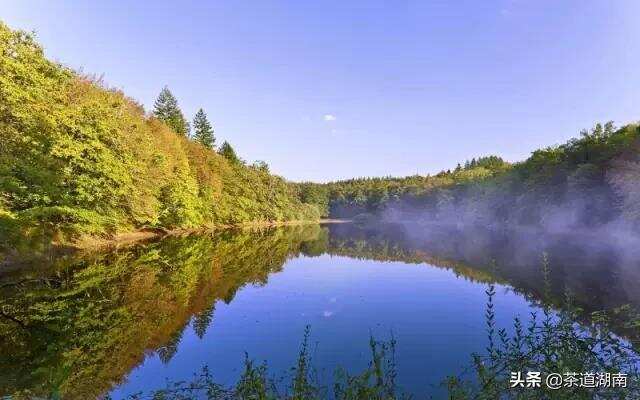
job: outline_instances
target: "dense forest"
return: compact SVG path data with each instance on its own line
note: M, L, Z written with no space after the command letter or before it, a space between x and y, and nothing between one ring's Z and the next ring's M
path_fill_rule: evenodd
M102 235L147 228L195 228L261 221L316 220L320 217L351 218L359 215L381 219L459 223L506 224L558 228L591 227L621 223L637 229L640 219L640 126L634 123L616 129L612 123L601 124L562 145L537 150L524 162L511 164L496 156L479 157L432 176L361 178L324 184L292 183L270 173L266 162L246 163L227 141L217 145L212 122L201 108L189 124L169 88L162 89L151 113L119 91L106 86L103 82L47 60L31 34L12 30L2 23L0 27L0 240L5 246L18 238L52 236L60 242L86 235Z
M317 204L325 215L344 218L372 214L387 220L420 220L441 223L460 223L503 224L551 228L577 228L624 224L629 228L637 228L640 220L640 126L633 123L617 129L609 122L581 132L580 136L564 144L535 151L523 162L510 164L495 156L483 157L460 164L453 170L443 171L433 176L412 176L404 178L362 178L323 184L303 183L297 184L300 200Z
M176 99L167 88L162 90L152 113L146 113L141 106L118 90L109 88L98 79L80 74L45 58L42 49L30 34L12 30L0 22L0 239L6 243L16 237L37 236L43 232L56 235L59 241L83 235L102 235L142 228L186 228L257 221L279 221L297 219L318 219L316 207L301 203L290 184L280 177L272 175L263 161L248 166L225 141L216 152L213 128L203 110L198 111L192 124L188 123L180 110Z

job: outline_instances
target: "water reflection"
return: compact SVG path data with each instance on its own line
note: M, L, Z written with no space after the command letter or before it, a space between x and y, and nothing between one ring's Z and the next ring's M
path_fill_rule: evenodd
M269 278L281 270L287 261L302 255L314 257L326 254L369 260L425 263L454 271L456 275L474 282L506 282L531 299L542 300L541 253L547 252L551 261L552 294L559 299L566 288L570 288L585 312L627 304L639 305L639 273L632 254L621 257L615 248L565 237L552 238L533 234L449 228L419 232L405 225L391 225L360 228L347 223L323 227L312 225L255 231L227 232L206 236L173 237L104 254L59 259L46 267L7 272L1 276L0 319L0 393L31 395L61 394L65 398L96 398L122 382L129 372L153 353L164 363L170 363L179 347L188 325L199 338L216 328L216 304L230 304L240 289L247 285L266 285ZM417 296L432 296L406 278L394 281L380 275L379 284L353 288L354 293L382 297L375 307L363 305L353 309L372 318L385 308L383 294L406 291L407 313L419 310ZM314 274L305 272L289 281L290 285L321 292L314 281L300 282ZM444 291L437 303L442 309L461 307ZM329 304L321 315L325 319L335 319L335 305ZM413 365L418 380L426 367L416 359ZM313 298L314 293L305 293L296 298L298 302ZM382 274L381 269L372 269L368 274ZM336 275L348 283L344 271ZM346 321L343 326L351 330L353 322ZM469 328L452 324L448 329ZM400 312L389 308L388 315ZM274 303L272 307L282 307L282 303ZM337 342L349 337L345 333ZM406 319L417 319L414 313Z
M550 234L546 232L447 226L433 227L405 224L390 224L359 227L349 224L330 226L330 241L328 251L335 254L381 260L392 260L408 262L426 262L432 265L450 268L459 275L484 282L505 282L523 294L537 301L553 302L557 307L563 303L565 294L568 290L586 314L595 311L613 309L627 304L640 310L640 246L629 246L628 242L605 241L599 237L576 234ZM545 253L550 263L550 296L545 298L543 273L541 265Z
M163 360L169 361L174 354L182 332L193 314L198 332L203 333L213 318L213 306L218 298L230 303L239 288L249 283L265 284L270 274L279 271L288 258L294 257L303 250L303 243L318 241L318 236L327 234L317 226L254 232L227 232L212 236L175 237L106 254L99 254L74 263L64 259L46 269L49 273L42 277L37 271L24 275L15 272L3 276L0 327L0 393L22 393L26 396L59 392L66 398L95 398L117 383L151 351L156 350Z

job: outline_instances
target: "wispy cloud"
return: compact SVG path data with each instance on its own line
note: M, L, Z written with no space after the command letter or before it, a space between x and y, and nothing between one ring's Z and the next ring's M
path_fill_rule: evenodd
M332 316L333 316L334 312L332 311L325 310L323 313L323 317L328 318Z
M521 6L521 1L517 0L507 0L503 6L499 11L502 16L504 17L508 17L510 16L516 11L517 7Z
M325 114L323 117L324 121L330 122L332 121L336 121L336 116L332 114Z

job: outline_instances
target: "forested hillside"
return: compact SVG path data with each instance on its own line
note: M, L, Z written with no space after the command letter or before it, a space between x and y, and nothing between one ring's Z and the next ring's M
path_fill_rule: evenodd
M468 182L493 176L507 169L511 166L497 156L488 156L466 162L464 166L458 164L454 171L443 171L434 176L423 176L417 175L405 177L372 177L358 178L324 184L305 182L296 184L300 198L306 202L317 204L324 216L343 217L350 217L362 213L373 213L378 212L388 206L390 202L399 200L401 197L422 194L435 188L444 187L458 183Z
M582 131L580 137L561 145L535 151L527 160L511 165L494 156L479 158L433 176L415 176L403 178L365 178L324 184L302 183L297 185L301 200L317 203L324 214L336 217L352 217L366 212L385 219L448 223L506 224L564 229L623 224L631 228L637 228L640 221L640 126L632 123L616 130L612 123L598 124L592 129Z
M190 125L168 88L163 88L151 114L118 90L106 87L100 80L80 74L47 59L31 35L11 30L0 22L0 239L5 245L15 239L48 233L63 241L82 235L102 235L144 228L188 228L257 221L314 220L321 215L344 218L366 213L389 219L405 219L441 222L501 223L574 227L608 224L623 221L637 226L640 216L640 127L635 123L617 129L610 123L599 125L562 145L535 151L527 160L512 165L495 156L482 157L431 176L362 178L325 184L307 183L293 184L269 173L268 165L261 161L248 166L226 140L216 149L214 130L202 108Z
M291 185L281 178L270 174L264 162L248 166L235 153L228 143L217 153L214 146L213 130L201 109L196 116L193 137L188 137L189 125L177 108L177 103L166 88L161 92L154 115L145 113L142 107L118 90L108 88L101 81L77 73L45 58L42 50L30 34L12 30L0 22L0 241L46 232L64 239L84 234L96 235L149 227L184 228L255 221L276 221L319 218L316 207L300 203Z

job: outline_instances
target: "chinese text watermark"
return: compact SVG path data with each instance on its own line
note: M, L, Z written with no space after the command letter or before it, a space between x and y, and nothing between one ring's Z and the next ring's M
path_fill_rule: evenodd
M529 371L525 373L519 371L511 372L509 384L511 388L539 388L543 386L553 390L564 388L573 388L577 387L588 388L627 388L627 374L623 373L613 373L603 372L599 373L593 372L580 373L574 372L567 372L562 374L556 373L550 373L544 376L541 372Z

